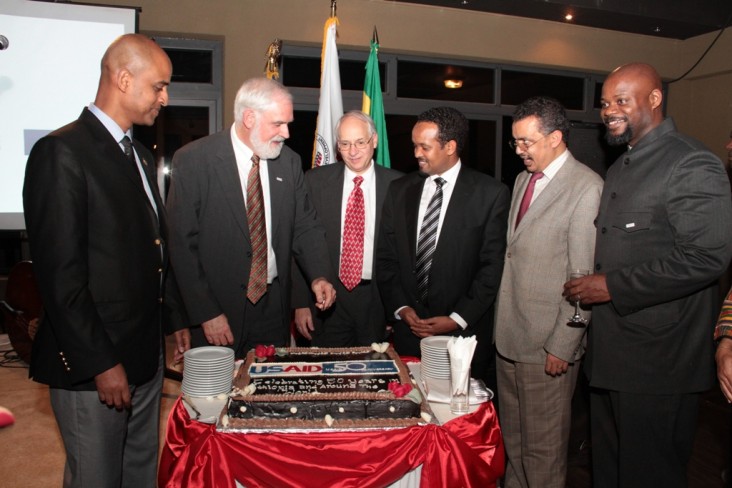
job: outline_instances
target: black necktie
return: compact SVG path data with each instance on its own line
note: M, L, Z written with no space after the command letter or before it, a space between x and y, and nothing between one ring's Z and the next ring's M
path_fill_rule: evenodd
M429 274L431 267L432 256L435 250L437 235L437 230L443 196L442 191L442 187L446 182L443 178L439 177L433 180L437 187L429 203L423 219L418 240L416 263L416 274L418 298L424 304L427 297L429 285Z
M138 172L137 165L134 152L130 138L126 134L120 141L124 149L124 152L130 162L135 169L136 172Z

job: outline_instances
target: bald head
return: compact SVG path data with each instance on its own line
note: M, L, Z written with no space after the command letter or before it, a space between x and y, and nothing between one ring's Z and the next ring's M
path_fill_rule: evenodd
M607 128L606 140L612 145L628 144L633 146L645 135L663 122L662 104L663 96L661 79L657 72L652 66L642 63L631 63L616 68L607 78L603 85L601 103L601 117Z
M152 40L140 34L126 34L116 39L108 48L101 61L101 74L95 104L117 122L123 130L127 131L132 124L152 125L160 110L168 101L167 91L172 71L172 65L166 53Z

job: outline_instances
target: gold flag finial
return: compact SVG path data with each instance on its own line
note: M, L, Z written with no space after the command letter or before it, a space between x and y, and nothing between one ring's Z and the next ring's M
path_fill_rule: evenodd
M279 79L279 65L282 45L282 41L276 37L275 39L269 46L267 50L266 57L265 74L268 79Z

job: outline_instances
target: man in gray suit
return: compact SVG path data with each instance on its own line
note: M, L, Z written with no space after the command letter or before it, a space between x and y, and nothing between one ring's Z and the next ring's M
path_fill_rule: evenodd
M339 277L334 282L339 302L326 311L321 312L316 309L311 294L299 269L294 269L293 284L293 304L296 327L303 336L312 340L312 345L322 347L347 347L364 346L385 340L386 318L374 273L374 254L383 203L389 184L403 173L374 164L373 155L379 141L373 120L361 111L352 111L343 115L335 127L337 145L343 161L309 170L304 176L312 202L326 231L326 237L332 268L339 271Z
M619 67L607 77L602 89L601 116L607 128L607 141L616 145L627 144L628 149L608 171L596 224L595 274L565 283L565 295L580 298L583 304L595 304L589 331L585 368L590 382L593 476L596 487L640 486L686 487L686 467L691 454L700 393L714 385L714 355L712 335L719 308L718 278L725 270L732 255L732 208L729 185L721 160L699 142L678 132L672 120L663 116L663 94L661 80L654 68L646 64L635 63Z
M504 268L498 296L495 336L497 351L498 398L500 403L501 423L508 463L505 481L505 488L565 488L571 412L571 401L584 348L582 342L586 330L582 327L572 327L567 324L574 307L560 294L569 269L591 269L595 242L594 223L602 189L601 177L574 158L566 147L569 125L564 109L555 99L536 97L524 102L514 110L511 144L527 169L515 181L510 212Z
M195 347L208 344L233 346L239 358L257 344L282 346L289 343L291 262L293 254L308 278L318 308L325 311L335 301L335 292L329 281L331 273L323 230L305 189L300 158L283 143L289 136L288 125L293 119L292 96L282 85L266 78L255 78L244 82L237 94L234 109L235 122L231 128L186 145L175 154L168 206L170 218L170 252L176 268L181 270L180 287L192 325L192 342Z

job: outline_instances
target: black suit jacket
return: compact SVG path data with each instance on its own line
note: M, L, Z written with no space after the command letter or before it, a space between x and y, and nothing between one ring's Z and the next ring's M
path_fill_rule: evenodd
M34 269L44 307L44 315L34 340L30 374L36 381L67 389L94 389L93 377L119 363L124 366L130 384L141 384L156 374L161 347L161 303L170 298L172 313L166 321L172 330L184 327L184 319L177 307L175 279L168 271L165 210L157 188L152 155L136 141L135 148L141 160L158 209L159 221L140 182L139 174L126 158L118 143L92 113L85 108L79 119L39 140L31 152L27 165L23 193L25 217Z
M168 202L171 237L171 255L179 277L180 288L193 326L222 314L226 315L233 333L235 348L242 337L245 318L246 293L251 263L251 247L244 198L229 128L189 144L177 151L174 157L172 179ZM278 158L267 161L269 180L272 229L268 228L275 254L279 282L283 291L281 303L283 342L289 337L291 267L293 255L310 280L322 276L332 280L323 231L306 191L299 156L285 146ZM206 342L198 328L192 331L197 344L202 345ZM255 328L259 324L246 324Z
M315 168L305 173L305 179L310 196L325 230L327 248L332 269L337 276L340 265L340 257L342 228L342 205L345 165L342 161L336 163ZM391 182L404 174L400 172L374 164L376 210L375 219L374 256L372 274L372 281L376 280L375 260L376 248L381 217L381 212L388 188ZM322 315L315 309L311 289L298 268L293 279L293 308L310 307L314 317ZM386 320L382 303L378 291L378 286L372 286L373 296L369 308L374 307L370 314L373 317L379 317L380 323L372 325L376 328L384 329ZM344 288L339 293L334 307L348 306L348 301L343 299L346 292Z
M478 172L462 164L447 210L432 262L427 303L418 302L415 267L419 202L425 180L424 174L413 173L392 182L383 209L377 255L378 280L387 314L393 314L400 306L411 306L421 318L449 315L455 311L468 323L468 327L453 334L465 336L476 335L479 345L474 357L480 362L482 351L491 344L493 325L493 307L502 274L506 237L506 226L510 200L508 188L489 176ZM419 354L419 339L414 335L411 349L400 354Z

